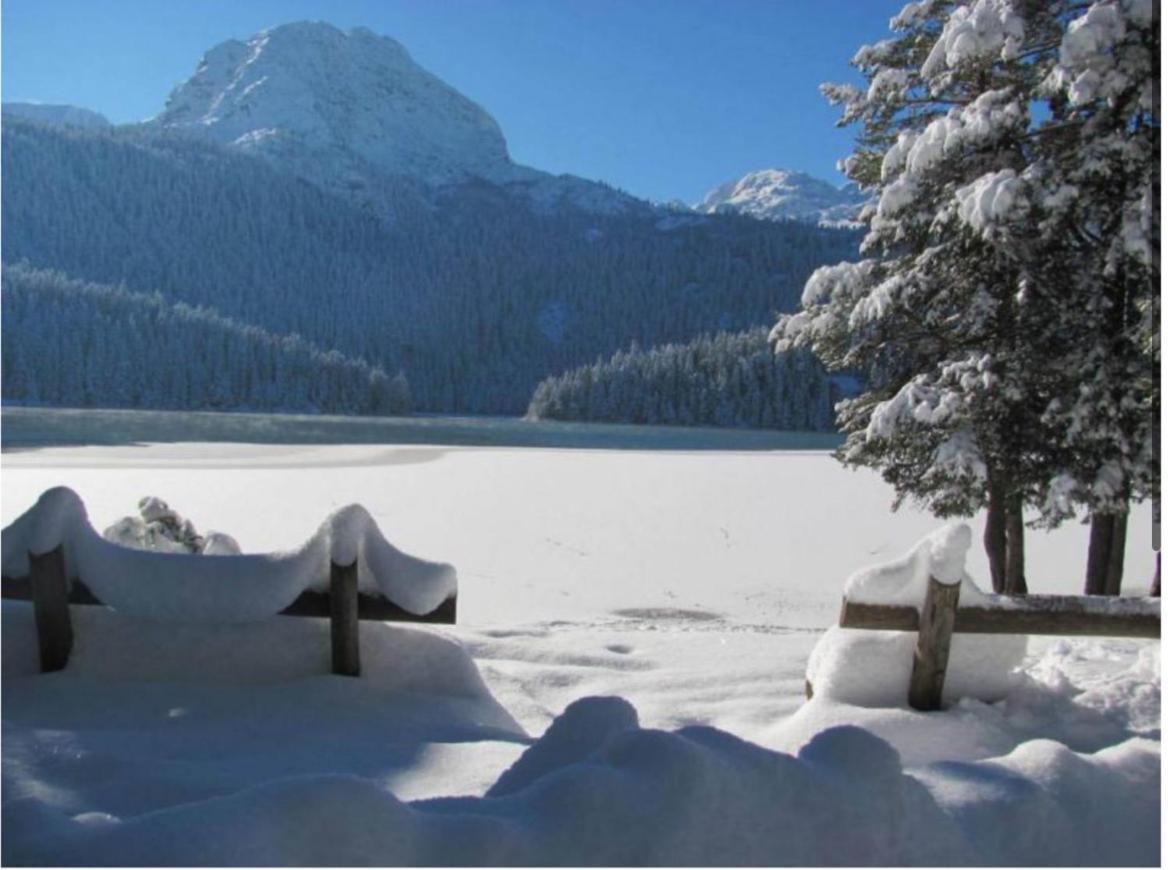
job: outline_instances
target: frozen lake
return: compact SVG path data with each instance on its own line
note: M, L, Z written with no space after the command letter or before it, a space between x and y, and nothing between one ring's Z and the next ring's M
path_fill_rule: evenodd
M221 442L272 444L407 444L653 450L832 450L843 440L833 433L529 421L517 418L417 416L409 417L361 417L310 415L5 407L0 415L0 436L4 449L58 445L121 445L138 443Z

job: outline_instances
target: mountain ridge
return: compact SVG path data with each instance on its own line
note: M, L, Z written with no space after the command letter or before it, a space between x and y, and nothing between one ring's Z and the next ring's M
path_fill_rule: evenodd
M102 129L112 126L110 121L100 113L89 109L69 104L51 104L35 102L5 101L0 105L0 112L32 122L53 126L71 126L92 129Z

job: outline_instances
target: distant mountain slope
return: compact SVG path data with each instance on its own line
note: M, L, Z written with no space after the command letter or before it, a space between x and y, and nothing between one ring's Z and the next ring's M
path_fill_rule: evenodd
M779 169L766 169L749 173L741 178L727 182L711 191L694 209L702 213L719 213L732 212L768 220L798 220L833 225L855 220L867 197L851 185L839 188L803 173Z
M335 352L325 353L299 336L279 335L224 317L213 310L168 302L158 294L133 293L124 289L70 280L58 273L6 265L0 273L3 338L1 349L4 400L70 406L235 410L309 411L342 414L407 414L410 409L409 387L403 377L391 379L382 370Z
M74 106L23 102L4 102L0 108L2 114L21 118L28 121L57 126L70 126L86 128L105 128L111 126L109 121L102 115L91 110Z
M521 207L487 180L451 189L440 199L429 199L407 180L392 189L397 218L388 224L358 205L240 152L148 127L95 131L53 128L12 120L3 126L3 261L59 270L73 276L214 310L275 333L301 335L313 343L406 375L420 410L523 414L536 384L547 375L578 366L637 340L645 346L683 340L713 328L740 329L770 321L776 310L792 310L811 269L855 253L857 234L727 215L693 216L681 224L663 222L657 214L592 214L572 208L540 214Z
M173 91L163 112L148 123L151 127L198 136L233 149L263 156L276 166L373 205L379 212L392 211L381 188L386 178L409 179L429 189L487 181L542 211L568 206L595 212L646 210L646 204L609 187L569 176L557 177L512 163L499 124L481 107L415 63L401 43L359 27L346 32L324 22L297 22L262 31L246 42L231 39L207 51L193 76Z

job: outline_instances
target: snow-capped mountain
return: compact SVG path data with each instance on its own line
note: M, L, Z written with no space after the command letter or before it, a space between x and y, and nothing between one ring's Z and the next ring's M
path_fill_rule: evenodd
M89 128L103 128L111 126L110 122L102 115L91 110L70 105L62 105L25 102L4 102L1 109L3 114L11 115L35 122L53 126L71 126Z
M766 169L749 173L741 178L727 182L709 192L703 201L694 207L702 213L735 212L762 219L775 220L790 219L815 222L824 225L842 225L854 220L868 197L851 184L840 188L804 173L780 169Z
M377 197L385 179L408 179L430 190L483 181L526 196L536 209L554 208L564 200L590 211L621 211L640 202L602 185L567 176L557 177L512 163L499 124L481 107L418 65L399 42L359 27L346 32L326 23L299 22L264 30L246 42L231 39L207 51L193 76L173 91L163 112L149 124L170 130L191 132L229 147L262 155L273 163L331 189L345 191L368 199Z

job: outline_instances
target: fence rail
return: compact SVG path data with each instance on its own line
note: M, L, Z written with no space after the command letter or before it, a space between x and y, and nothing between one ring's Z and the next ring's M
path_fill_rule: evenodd
M908 696L909 705L920 710L940 710L953 633L1131 637L1138 638L1160 638L1160 599L1149 599L1149 606L1114 607L1119 599L1096 596L988 596L985 604L958 607L959 585L942 583L931 576L922 609L910 606L873 604L842 600L839 627L855 629L912 631L918 633ZM814 687L806 684L810 698Z
M338 566L334 562L331 566L329 592L304 591L279 616L330 618L331 624L332 670L335 675L360 676L360 649L358 625L360 621L393 621L456 624L457 596L451 596L427 614L413 614L383 597L359 593L357 587L357 565ZM30 573L27 577L3 578L0 582L0 598L31 601L34 609L42 673L66 667L72 647L73 635L69 606L105 606L78 577L69 583L66 576L63 549L58 547L45 554L29 554Z

